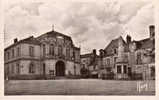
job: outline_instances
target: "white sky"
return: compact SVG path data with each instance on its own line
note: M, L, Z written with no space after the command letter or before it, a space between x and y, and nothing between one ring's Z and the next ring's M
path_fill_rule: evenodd
M14 38L22 39L32 35L36 37L44 33L52 30L52 26L54 23L55 30L71 36L73 40L75 45L79 47L81 44L81 52L86 53L91 52L94 48L98 50L105 48L108 43L113 39L118 38L121 34L124 38L128 34L132 36L133 39L138 40L149 37L148 25L154 24L154 7L151 0L101 0L97 2L91 1L84 2L84 0L77 1L64 0L62 3L62 0L22 0L5 0L5 47L6 47L12 44Z

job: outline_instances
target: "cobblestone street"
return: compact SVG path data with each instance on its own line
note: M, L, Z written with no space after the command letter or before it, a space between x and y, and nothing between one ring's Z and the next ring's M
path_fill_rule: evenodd
M155 95L155 81L153 80L146 81L146 82L148 85L148 90L146 91L141 91L140 94L137 90L137 82L139 81L131 81L113 80L109 80L91 79L78 79L76 80L13 80L5 81L5 95Z

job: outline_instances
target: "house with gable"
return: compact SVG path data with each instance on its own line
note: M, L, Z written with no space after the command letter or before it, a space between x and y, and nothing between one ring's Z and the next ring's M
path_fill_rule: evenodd
M100 64L101 68L100 66L101 71L99 76L102 77L102 75L112 73L114 73L114 77L111 77L117 79L123 78L127 78L128 77L127 72L128 74L128 55L127 44L121 36L117 38L112 40L104 50L101 49L99 52L100 52L100 56L102 61L101 62Z

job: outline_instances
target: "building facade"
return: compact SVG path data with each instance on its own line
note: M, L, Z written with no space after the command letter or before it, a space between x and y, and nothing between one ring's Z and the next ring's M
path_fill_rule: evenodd
M149 34L150 34L148 38L142 40L136 41L131 41L129 44L128 42L129 48L129 65L131 68L133 74L138 74L143 79L155 79L155 27L156 26L152 25L150 26L149 27Z
M93 49L93 52L81 55L81 68L87 69L89 73L89 76L87 77L92 78L98 78L98 77L99 65L98 67L99 63L98 65L99 61L99 57L96 53L96 51L97 50Z
M19 41L16 39L14 40L14 44L10 45L9 47L5 48L5 77L10 78L40 78L42 77L49 78L51 73L55 76L64 77L68 75L80 75L80 48L74 46L72 39L70 37L63 34L55 31L51 31L44 34L40 36L35 38L32 36L28 38Z
M127 47L126 43L121 36L116 39L112 40L104 50L102 48L100 51L100 56L101 58L100 67L101 65L100 69L101 69L99 77L103 77L104 74L106 78L108 76L109 76L114 79L114 78L117 79L125 77L125 78L128 77L127 74L128 61L127 58L128 53L127 52ZM113 77L111 74L113 74L114 73Z
M102 49L98 52L100 52L100 61L99 66L100 70L99 73L99 77L103 77L103 75L107 76L107 74L112 73L114 74L112 78L115 79L155 79L155 27L154 25L150 25L149 28L149 32L150 36L147 38L142 40L136 41L135 40L133 41L131 40L131 36L127 35L126 40L126 41L120 36L119 38L112 40L104 50Z

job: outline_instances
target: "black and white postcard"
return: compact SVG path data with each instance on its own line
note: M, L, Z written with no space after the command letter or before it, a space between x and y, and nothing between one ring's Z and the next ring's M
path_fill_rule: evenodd
M105 99L108 96L140 96L153 97L157 96L157 73L158 75L157 66L157 59L155 59L157 55L156 48L158 31L157 31L155 3L156 5L157 1L153 0L86 0L88 1L81 0L3 0L3 11L3 23L4 48L1 48L4 54L3 75L0 80L4 80L4 88L3 92L5 97L16 96L70 96L104 96Z

